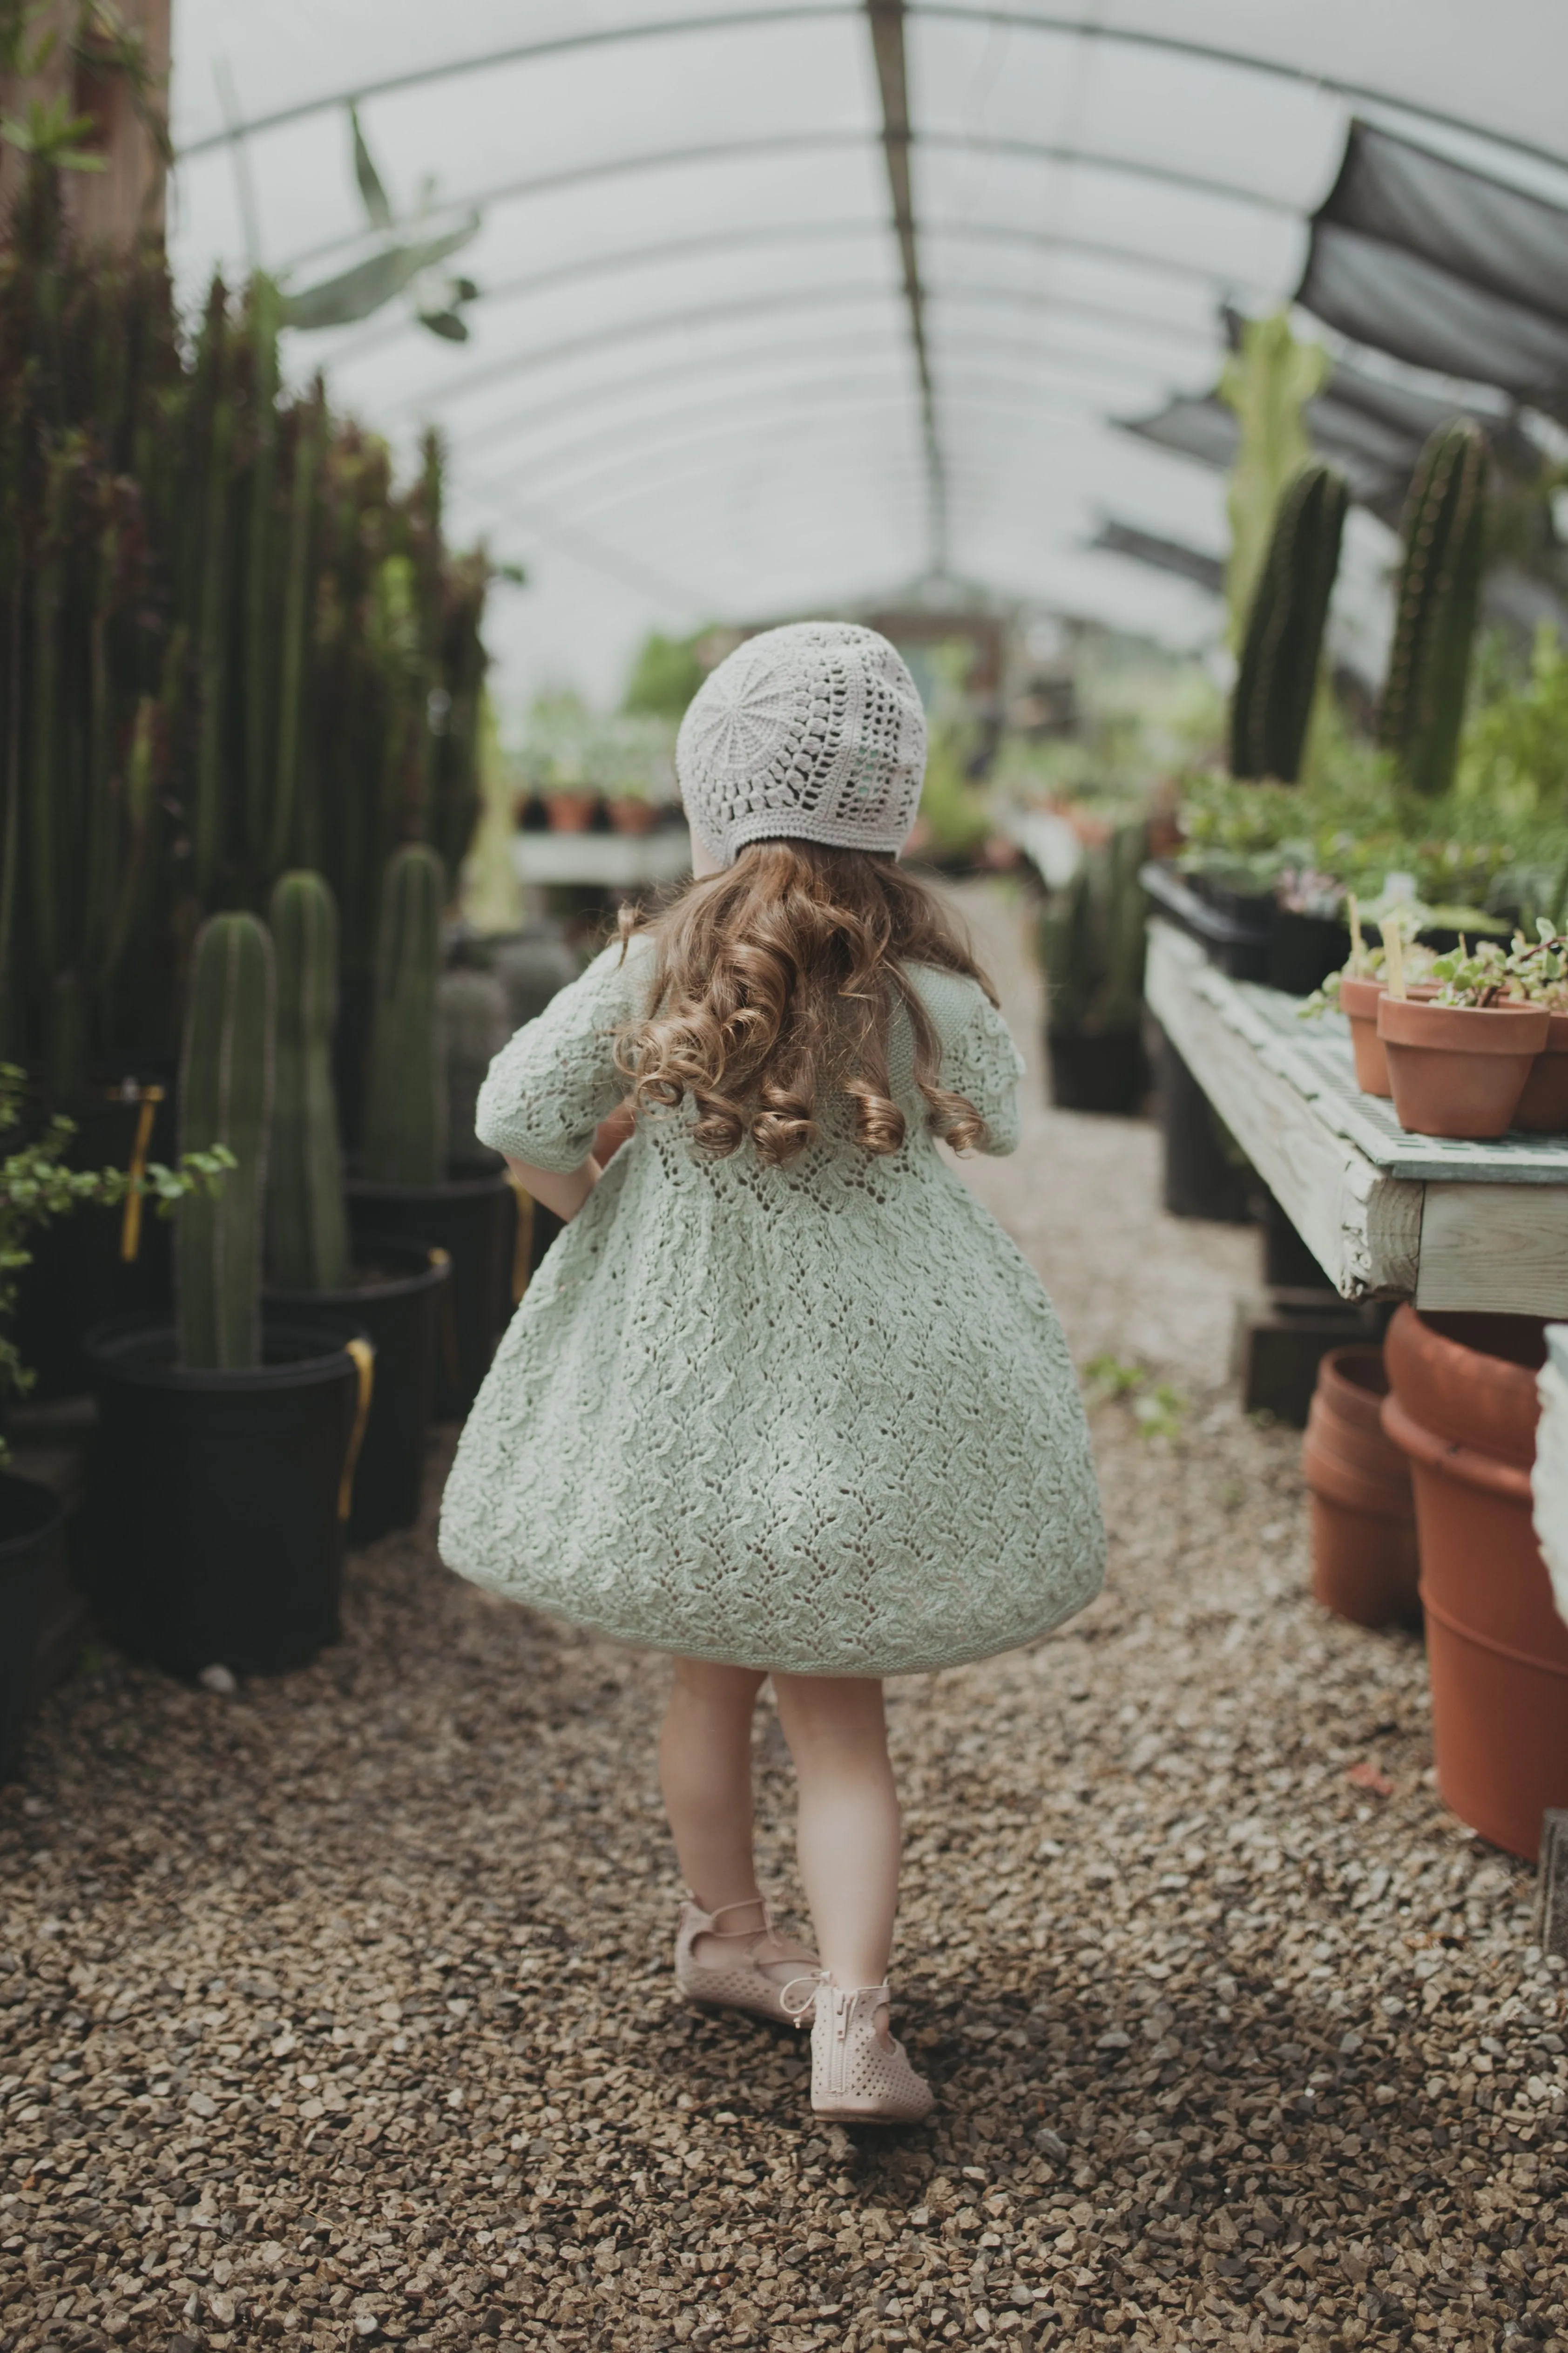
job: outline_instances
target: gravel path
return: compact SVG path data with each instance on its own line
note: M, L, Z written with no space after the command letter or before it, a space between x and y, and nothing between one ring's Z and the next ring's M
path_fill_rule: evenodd
M908 1892L897 1971L904 2024L942 2098L931 2126L902 2136L813 2127L802 2048L784 2031L677 2008L667 1975L676 1882L653 1779L658 1663L542 1625L445 1577L424 1536L387 1541L353 1565L344 1643L308 1672L223 1699L107 1658L57 1694L35 1732L24 1784L0 1794L0 2348L551 2347L1568 2347L1563 2259L1565 1974L1530 1947L1531 1875L1471 1840L1436 1804L1420 1646L1331 1623L1304 1599L1305 1522L1293 1436L1248 1425L1221 1386L1229 1289L1252 1270L1247 1237L1162 1220L1150 1131L1036 1111L1020 1156L973 1177L1053 1283L1080 1361L1112 1356L1093 1415L1113 1545L1108 1594L1059 1638L1001 1662L893 1687L889 1714L909 1819ZM971 899L1027 1041L1038 1018L1006 901ZM783 1748L770 1715L757 1736L767 1871L788 1890Z

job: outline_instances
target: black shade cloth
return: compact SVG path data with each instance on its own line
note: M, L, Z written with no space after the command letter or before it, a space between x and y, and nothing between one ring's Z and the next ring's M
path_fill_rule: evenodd
M1214 595L1223 590L1226 565L1221 558L1131 525L1107 518L1089 545L1093 550L1110 553L1184 578Z
M1333 187L1315 217L1319 222L1353 230L1416 256L1484 290L1568 324L1568 211L1359 120L1351 125L1343 163Z
M1305 309L1354 340L1433 371L1482 384L1493 385L1557 417L1568 416L1568 325L1464 281L1416 255L1406 253L1352 230L1318 221L1313 226L1307 270L1296 298Z

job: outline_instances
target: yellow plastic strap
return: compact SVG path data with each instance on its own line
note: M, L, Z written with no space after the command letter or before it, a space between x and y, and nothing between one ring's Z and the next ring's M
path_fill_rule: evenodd
M368 1340L355 1335L344 1343L358 1372L358 1388L355 1414L347 1449L339 1492L338 1511L340 1521L346 1522L351 1515L354 1476L367 1423L374 1388L374 1347Z
M146 1170L157 1105L164 1097L163 1087L154 1085L140 1091L138 1120L129 1169L131 1185L124 1200L120 1253L122 1262L132 1263L139 1255L142 1224L142 1198L141 1185Z

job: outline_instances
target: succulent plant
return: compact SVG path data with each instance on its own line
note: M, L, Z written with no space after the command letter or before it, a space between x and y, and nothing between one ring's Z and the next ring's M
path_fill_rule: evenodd
M1304 467L1284 491L1248 614L1231 712L1229 766L1237 778L1268 778L1292 785L1298 777L1319 675L1322 638L1338 563L1348 495L1343 477L1324 464Z
M410 844L394 854L383 875L362 1150L364 1175L375 1181L413 1186L435 1185L446 1176L447 1110L437 993L441 958L440 925L445 896L445 873L439 856L425 845Z
M1396 591L1394 636L1378 723L1380 742L1395 757L1405 779L1418 792L1432 798L1446 792L1454 778L1483 572L1488 447L1484 434L1470 422L1439 427L1426 443L1413 479L1403 522L1404 552Z
M283 1292L340 1291L347 1282L349 1262L342 1162L331 1058L338 995L337 921L331 892L321 875L297 871L281 876L270 893L269 913L276 971L276 1069L268 1188L268 1240L270 1279Z
M274 985L272 944L265 927L250 913L226 913L209 919L198 934L194 948L181 1071L181 1150L184 1155L232 1154L235 1166L219 1194L196 1194L181 1203L176 1214L175 1270L180 1361L187 1366L245 1370L259 1362L261 1251L268 1145L273 1092Z

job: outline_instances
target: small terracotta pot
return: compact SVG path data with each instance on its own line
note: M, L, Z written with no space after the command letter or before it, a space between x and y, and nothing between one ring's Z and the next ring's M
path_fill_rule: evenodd
M1339 1004L1350 1025L1356 1078L1360 1091L1385 1099L1392 1095L1384 1047L1376 1029L1377 1004L1387 986L1384 979L1343 976L1340 984ZM1439 983L1419 981L1411 985L1407 995L1413 1000L1423 1001L1436 995Z
M1533 1065L1514 1114L1514 1128L1527 1132L1556 1134L1568 1133L1568 1014L1552 1011L1546 1045Z
M1395 1115L1406 1132L1452 1138L1484 1140L1507 1133L1533 1062L1546 1044L1549 1018L1545 1008L1521 1005L1476 1008L1447 1007L1414 998L1397 999L1384 992L1377 1003L1377 1030L1385 1050Z
M1312 1590L1320 1603L1358 1624L1418 1623L1417 1555L1414 1501L1408 1466L1384 1432L1380 1412L1388 1382L1380 1348L1358 1347L1332 1351L1321 1360L1303 1446L1303 1471L1311 1493Z
M594 797L585 793L557 791L543 796L551 830L573 833L589 830L594 812Z
M652 802L628 796L610 796L606 803L612 829L624 835L643 836L652 831L658 821L658 811Z
M1339 993L1339 1005L1350 1024L1356 1080L1361 1091L1380 1098L1388 1098L1391 1092L1385 1052L1376 1027L1377 1007L1385 985L1379 979L1342 977Z
M1435 1756L1440 1792L1454 1813L1491 1842L1530 1860L1538 1852L1543 1810L1568 1806L1568 1630L1558 1618L1532 1523L1530 1471L1539 1405L1534 1373L1545 1348L1540 1318L1420 1316L1405 1305L1392 1324L1385 1350L1392 1391L1383 1409L1384 1429L1412 1464L1432 1694Z

